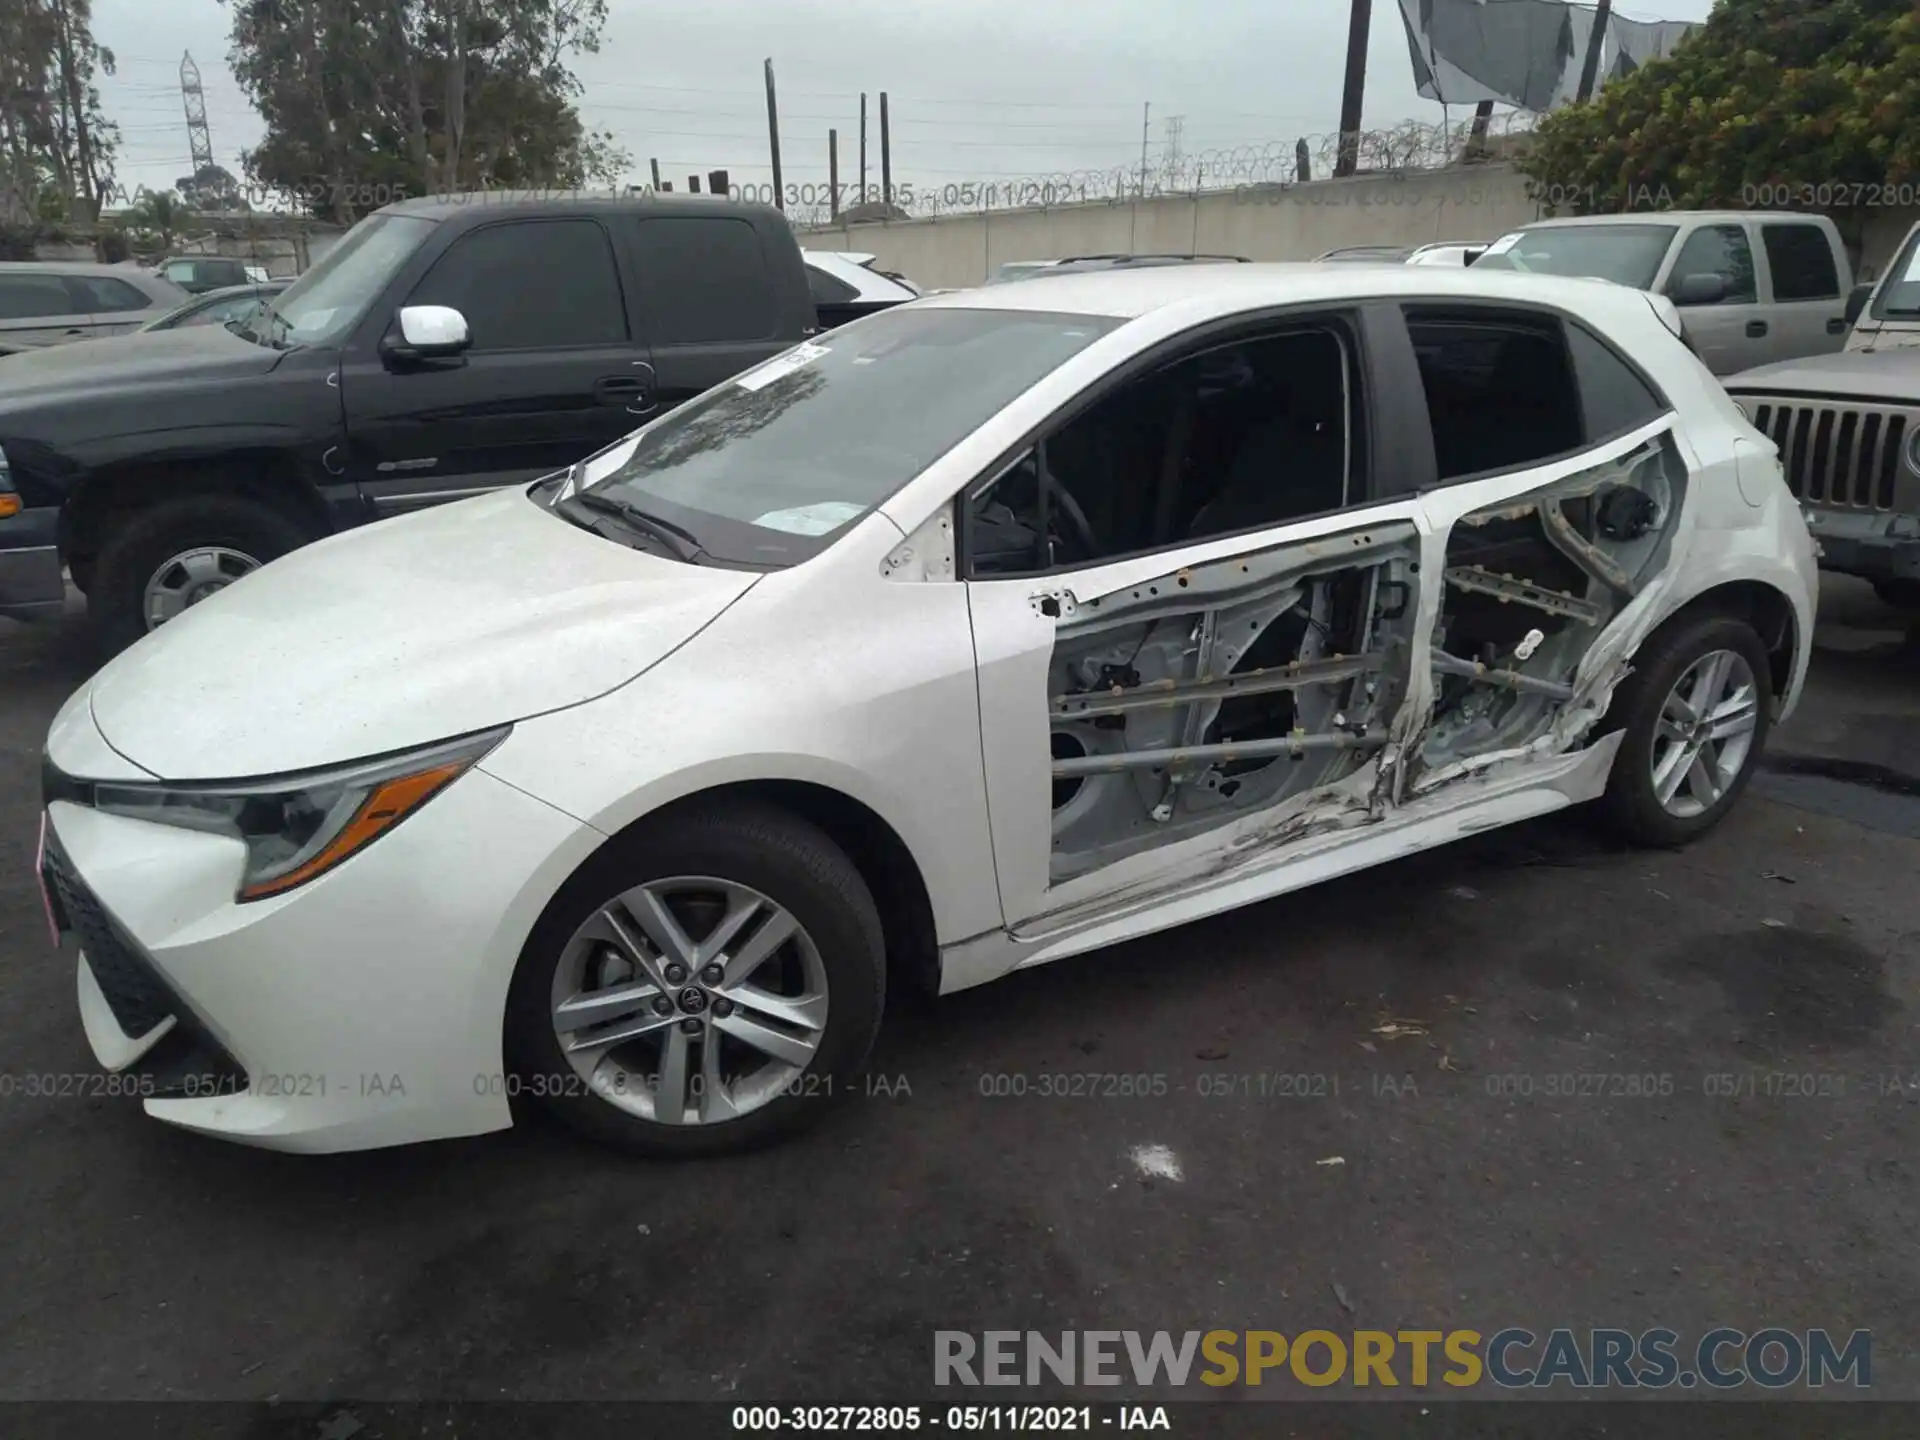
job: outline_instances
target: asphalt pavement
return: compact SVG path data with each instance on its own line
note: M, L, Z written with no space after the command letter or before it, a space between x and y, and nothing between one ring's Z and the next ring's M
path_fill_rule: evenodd
M1873 1394L1920 1400L1920 640L1859 586L1829 583L1811 693L1738 812L1682 852L1622 852L1569 816L1501 831L1317 889L891 1014L866 1092L798 1142L744 1157L673 1165L612 1156L538 1123L492 1137L356 1156L297 1158L234 1147L165 1128L122 1099L0 1097L0 1399L350 1401L527 1399L878 1400L929 1395L935 1330L1497 1329L1595 1326L1873 1331ZM68 968L51 954L31 877L39 747L54 710L94 663L78 614L56 627L0 626L0 1069L10 1077L90 1070Z

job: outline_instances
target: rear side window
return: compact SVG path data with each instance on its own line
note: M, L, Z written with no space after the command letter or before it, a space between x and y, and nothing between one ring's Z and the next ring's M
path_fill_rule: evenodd
M1660 418L1669 408L1640 375L1610 347L1579 324L1567 324L1566 333L1583 404L1586 443L1595 444L1632 431Z
M1718 304L1754 303L1757 299L1754 260L1744 227L1737 224L1704 226L1694 231L1685 242L1671 272L1669 286L1676 287L1690 274L1718 274L1726 280L1726 292Z
M408 303L450 306L466 317L474 351L563 349L622 344L628 339L627 313L612 250L605 231L592 219L522 220L478 229L459 238L416 287Z
M0 275L0 320L23 320L72 314L74 302L61 278L56 275Z
M1409 310L1406 319L1421 373L1440 480L1445 481L1519 468L1581 449L1585 428L1581 394L1562 327L1556 320L1523 312Z
M1767 223L1762 228L1763 243L1772 277L1774 297L1777 301L1823 300L1840 298L1840 278L1828 237L1819 226L1800 223Z
M855 300L859 293L853 286L809 264L807 271L812 298L816 305L842 304Z
M126 282L110 276L77 276L68 278L68 286L74 297L75 313L112 313L152 309L152 303L144 293Z
M778 305L758 232L749 220L723 217L664 217L640 220L635 227L639 278L649 298L654 332L649 338L656 345L757 341L773 338L778 334Z

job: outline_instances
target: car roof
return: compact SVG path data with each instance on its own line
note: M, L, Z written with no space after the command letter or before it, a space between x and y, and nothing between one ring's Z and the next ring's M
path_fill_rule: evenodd
M1315 303L1349 303L1373 298L1468 299L1544 304L1580 312L1650 310L1640 291L1598 280L1466 267L1357 267L1332 261L1184 267L1117 268L1038 276L1017 286L983 287L922 298L917 306L1099 315L1131 320L1163 308L1193 302L1218 313Z
M55 275L98 275L125 278L132 276L152 278L142 267L130 264L108 264L96 262L40 261L0 261L0 274L14 274L37 273Z
M1560 217L1533 221L1514 227L1515 231L1578 226L1640 226L1695 221L1726 223L1742 222L1758 215L1770 220L1816 221L1826 218L1812 212L1785 210L1750 211L1728 210L1662 210L1633 213Z
M372 213L414 216L438 221L470 215L480 211L515 208L537 213L574 211L584 206L645 211L670 216L707 216L723 208L735 213L747 211L777 214L772 207L723 195L575 190L500 190L421 196L391 203Z

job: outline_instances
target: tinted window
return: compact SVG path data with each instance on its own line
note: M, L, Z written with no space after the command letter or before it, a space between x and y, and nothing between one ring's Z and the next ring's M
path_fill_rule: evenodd
M1407 325L1419 363L1441 481L1521 467L1582 448L1585 436L1580 393L1575 381L1568 349L1559 323L1529 315L1482 312L1454 314L1410 311Z
M1772 277L1775 301L1835 299L1840 298L1840 280L1829 239L1821 227L1805 224L1768 224L1763 226L1762 235Z
M855 300L859 293L853 286L809 264L807 271L812 297L816 305L841 304Z
M779 309L758 233L750 222L733 218L663 217L643 220L637 223L639 272L651 305L654 345L762 340L777 335Z
M1668 225L1595 225L1587 226L1554 226L1516 232L1494 243L1474 262L1476 266L1559 276L1601 278L1644 290L1652 285L1678 227Z
M140 290L117 278L101 276L77 276L68 278L68 286L74 297L76 311L84 313L109 313L145 310L152 307L153 302Z
M1109 317L959 309L881 312L762 364L665 416L614 449L611 474L591 488L683 526L716 558L769 566L795 563L823 549L838 532L867 514L1054 369L1123 322Z
M1703 274L1719 275L1726 281L1727 291L1719 304L1754 303L1757 298L1754 261L1744 227L1736 224L1703 227L1693 232L1683 246L1670 275L1668 289L1675 290L1688 275Z
M314 346L337 343L357 323L434 228L435 222L416 217L377 213L359 222L272 304L272 320L256 316L255 330L276 339L283 333L294 342Z
M55 275L0 275L0 320L28 319L72 314L74 302L61 278Z
M1665 414L1668 408L1647 384L1616 352L1578 324L1565 327L1569 349L1577 375L1585 412L1585 440L1591 444L1635 430Z
M536 220L493 225L465 234L440 258L410 296L409 304L450 306L465 316L475 351L569 348L624 343L628 333L625 304L606 231L592 220Z

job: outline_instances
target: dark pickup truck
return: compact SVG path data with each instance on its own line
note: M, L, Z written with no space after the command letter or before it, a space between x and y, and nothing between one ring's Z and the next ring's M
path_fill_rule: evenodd
M797 240L778 211L721 197L484 194L403 201L364 218L297 282L244 322L131 335L0 359L0 615L24 620L60 614L67 572L115 650L248 571L306 542L379 517L545 476L607 446L653 417L822 330Z

